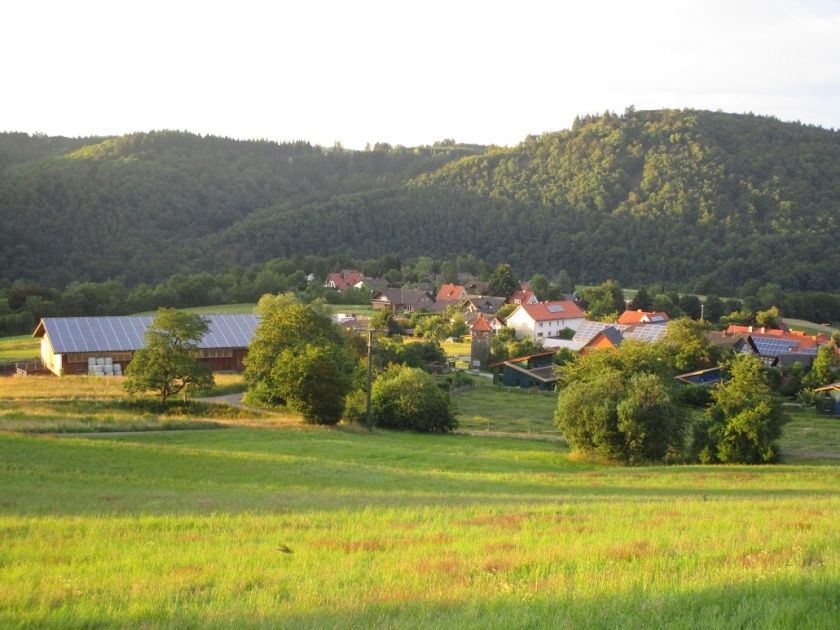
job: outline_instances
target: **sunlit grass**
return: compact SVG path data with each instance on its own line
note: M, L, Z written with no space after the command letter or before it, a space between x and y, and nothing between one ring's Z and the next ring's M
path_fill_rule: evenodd
M23 360L37 360L40 356L40 339L34 338L30 335L22 335L20 336L4 337L0 338L0 362L6 361Z
M452 400L459 417L459 429L471 431L507 432L531 434L560 435L554 424L554 414L557 404L556 394L500 387L492 384L488 379L475 378L476 387L463 389L452 395Z
M653 627L666 625L730 627L833 627L840 609L840 536L835 523L840 504L838 468L826 466L609 468L569 461L566 450L553 443L459 436L432 436L300 427L295 429L203 431L90 439L0 436L0 538L0 626L184 625L487 627Z

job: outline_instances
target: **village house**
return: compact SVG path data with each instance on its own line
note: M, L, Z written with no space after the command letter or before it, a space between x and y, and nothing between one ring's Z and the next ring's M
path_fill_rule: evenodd
M514 291L509 300L511 304L519 305L520 304L537 304L539 301L536 295L528 288L521 288Z
M57 375L80 374L109 375L122 375L136 352L146 345L145 332L155 317L149 316L114 316L110 317L58 317L41 319L32 336L41 338L40 359L46 369ZM203 316L208 322L210 328L198 344L198 359L208 364L213 371L240 371L244 368L243 361L252 338L259 323L259 316L251 314L217 314Z
M650 324L648 323L661 324L669 322L669 316L663 311L644 311L640 310L627 310L619 316L616 323L629 325L636 324Z
M385 309L390 310L396 315L424 310L431 310L436 301L429 291L419 289L397 288L388 288L374 293L371 301L372 307L376 310L381 310Z
M779 367L797 362L807 367L813 362L819 348L832 340L826 334L809 335L803 331L778 329L754 326L730 325L724 333L723 338L749 337L749 343L743 343L736 350L742 353L757 354L765 365L769 367Z
M543 391L553 391L559 378L556 374L553 358L555 354L554 350L521 357L513 358L495 363L489 366L493 373L493 380L495 384L499 384L509 387L518 387L527 389L534 387Z
M451 284L443 284L438 291L436 297L436 301L458 301L467 297L467 291L465 287L461 285Z
M340 291L353 287L364 280L365 276L362 272L354 270L344 270L328 274L324 286L330 288Z
M576 330L583 323L585 314L578 305L571 301L566 300L562 301L552 301L533 304L519 304L506 321L506 325L514 329L517 337L539 339L557 336L564 329Z

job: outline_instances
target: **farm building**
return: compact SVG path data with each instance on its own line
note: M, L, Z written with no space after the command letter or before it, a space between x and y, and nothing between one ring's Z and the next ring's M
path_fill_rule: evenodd
M493 373L493 380L495 384L500 384L508 387L535 388L546 391L553 391L559 378L555 375L555 366L553 362L555 351L550 351L532 355L514 358L505 361L494 363L489 366Z
M82 374L121 374L132 359L135 351L145 346L145 331L154 318L150 316L116 316L112 317L70 317L42 318L32 336L41 338L41 359L45 368L57 375ZM251 314L217 314L204 316L209 323L209 330L198 345L199 358L209 364L214 371L241 371L248 346L259 323L259 317Z
M840 417L840 381L832 384L814 389L815 393L819 394L817 405L818 411L826 415L832 415Z

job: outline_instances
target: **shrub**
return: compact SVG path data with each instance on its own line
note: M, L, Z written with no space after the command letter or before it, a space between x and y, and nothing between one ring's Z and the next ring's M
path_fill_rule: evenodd
M571 382L559 395L556 422L571 445L585 452L628 463L659 460L682 449L684 422L672 400L670 392L659 376L649 373L635 374L627 379L619 370L607 369L587 380Z
M401 366L392 366L377 377L372 388L372 419L374 424L379 427L427 432L448 432L456 427L457 423L451 409L451 404L447 393L438 388L433 377L420 369Z
M756 357L740 355L731 364L729 381L717 387L712 393L713 403L707 410L704 420L695 426L693 450L700 461L707 463L718 462L755 464L775 461L777 454L777 446L775 442L781 435L782 427L787 419L783 411L780 399L769 386L760 360Z
M711 402L711 394L710 387L691 383L679 386L676 391L676 399L681 404L697 407L705 407Z

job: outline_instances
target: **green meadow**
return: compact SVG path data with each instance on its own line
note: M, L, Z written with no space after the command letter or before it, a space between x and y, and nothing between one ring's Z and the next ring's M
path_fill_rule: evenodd
M560 441L468 435L427 435L304 426L298 420L237 410L208 431L196 417L191 430L118 433L26 433L24 427L0 433L0 627L370 627L654 627L833 628L840 614L840 463L824 460L773 466L686 466L621 468L577 460ZM118 406L126 401L114 380L83 377L78 379L3 379L0 402L41 409L31 423L74 415L86 399ZM547 431L543 414L554 398L484 387L454 395L459 414L505 422L506 409L538 417L539 427ZM794 427L831 434L831 420L801 413ZM493 397L483 404L474 393Z
M24 360L37 360L40 355L40 340L29 335L19 335L21 336L0 337L0 362Z

